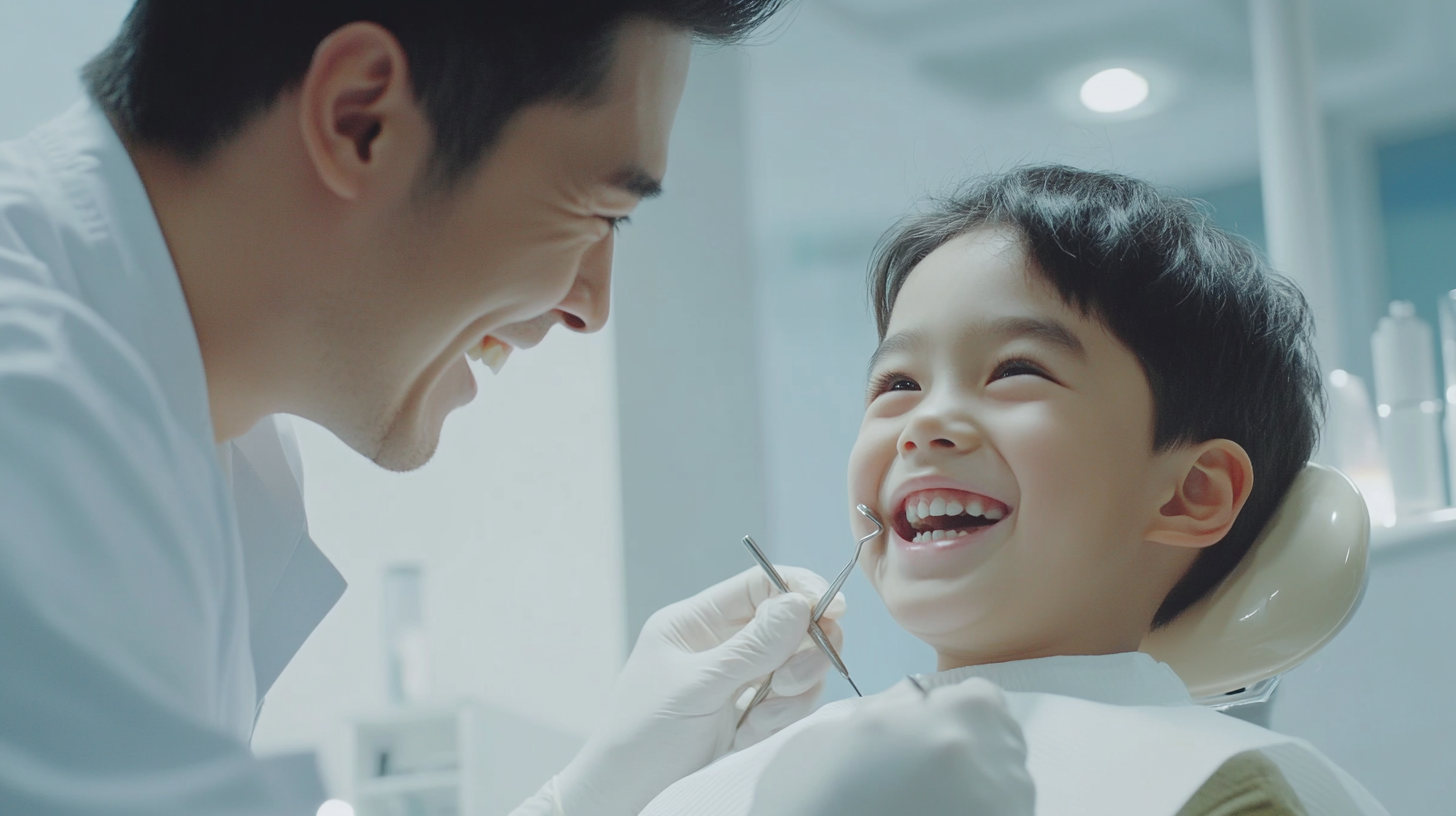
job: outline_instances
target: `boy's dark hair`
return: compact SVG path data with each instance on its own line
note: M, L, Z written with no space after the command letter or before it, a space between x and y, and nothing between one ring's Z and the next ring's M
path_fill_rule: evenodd
M870 294L882 340L902 283L921 260L947 241L978 228L1004 228L1018 235L1031 264L1071 307L1100 320L1138 359L1148 380L1154 403L1153 449L1159 451L1222 437L1240 444L1251 458L1255 476L1247 502L1225 538L1204 550L1158 608L1152 627L1164 626L1217 587L1246 554L1314 450L1324 406L1322 383L1312 342L1313 322L1305 298L1290 281L1273 273L1261 254L1247 242L1220 230L1192 200L1164 195L1151 184L1123 176L1052 165L1028 167L975 180L955 195L903 220L879 241L870 271Z
M558 99L589 102L610 70L616 33L628 17L648 18L691 31L701 39L717 42L737 41L774 13L788 0L138 0L112 43L82 70L91 96L128 137L197 161L231 137L305 76L317 45L332 31L357 20L376 22L396 35L408 59L411 84L433 128L435 146L428 176L434 187L448 187L475 166L515 112L532 103Z

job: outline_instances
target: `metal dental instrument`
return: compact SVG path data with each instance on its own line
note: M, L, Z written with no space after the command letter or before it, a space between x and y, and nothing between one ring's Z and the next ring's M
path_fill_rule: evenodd
M811 617L809 632L811 638L830 660L836 669L852 687L858 697L863 695L851 678L844 663L818 624L822 611L819 606L828 606L822 598L820 604L816 607L817 615ZM743 536L743 543L774 585L780 592L787 593L791 591L785 581L751 536ZM772 677L771 673L744 710L738 722L738 726L742 725L751 710L767 696L771 689ZM827 597L832 600L833 594L838 592L837 586Z
M857 696L864 696L850 677L846 667L819 627L818 622L831 602L839 592L857 564L865 544L884 532L883 525L870 508L863 504L858 504L855 509L876 526L874 531L858 540L854 555L813 609L811 615L810 635L855 692ZM751 537L745 535L743 542L755 559L768 575L770 579L781 592L789 592L787 585L772 564ZM741 715L738 725L742 725L750 711L767 696L770 690L772 678L770 674Z
M816 622L820 619L833 599L840 591L857 564L865 544L883 533L884 529L883 525L870 508L863 504L856 504L856 510L876 526L875 531L859 539L857 543L855 554L814 608L811 615L811 621Z
M817 617L811 617L809 635L830 660L837 670L854 689L857 695L862 696L849 675L847 668L819 626ZM755 559L766 572L771 581L780 592L787 593L791 591L782 577L753 539L749 536L745 536L742 540Z

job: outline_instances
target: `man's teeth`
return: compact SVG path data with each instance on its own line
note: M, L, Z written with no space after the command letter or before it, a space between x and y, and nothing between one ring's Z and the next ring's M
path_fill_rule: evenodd
M994 521L1004 518L1004 511L996 507L986 508L980 500L973 500L965 506L954 500L947 501L938 497L929 502L922 500L917 503L907 503L905 510L908 521L913 525L924 519L936 516L950 516L965 515L982 517Z
M467 350L467 355L470 359L482 362L498 375L506 362L512 350L512 346L491 336L487 336L480 344Z

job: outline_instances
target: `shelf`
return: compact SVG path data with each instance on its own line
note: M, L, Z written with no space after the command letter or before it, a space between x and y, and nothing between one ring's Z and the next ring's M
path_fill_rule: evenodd
M459 772L448 771L413 773L371 778L358 782L357 795L361 797L372 797L397 795L444 789L452 789L458 787L460 780Z
M1411 552L1431 547L1456 544L1456 508L1444 508L1407 521L1403 521L1390 528L1376 527L1372 531L1370 559L1373 564Z

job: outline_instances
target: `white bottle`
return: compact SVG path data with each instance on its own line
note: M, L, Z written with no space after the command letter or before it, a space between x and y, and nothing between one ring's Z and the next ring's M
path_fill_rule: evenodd
M1445 427L1448 485L1452 493L1456 495L1456 289L1438 299L1438 310L1445 389ZM1456 506L1456 496L1452 496L1452 503Z
M387 684L390 700L396 704L418 703L428 698L431 691L431 662L428 637L424 622L424 592L421 567L415 563L389 566L384 577L383 595L384 632L387 667Z
M1376 392L1382 439L1393 482L1397 515L1404 520L1445 506L1440 417L1441 405L1436 385L1433 339L1429 325L1415 316L1414 305L1407 301L1395 301L1390 304L1389 316L1382 318L1372 338Z
M1396 504L1390 472L1379 438L1377 418L1364 383L1359 377L1342 370L1334 370L1327 378L1330 401L1328 418L1321 450L1329 452L1335 466L1353 481L1365 499L1373 525L1392 528L1396 522Z

